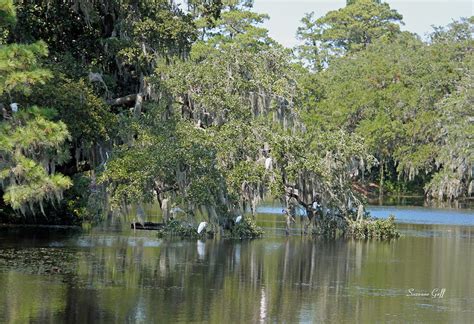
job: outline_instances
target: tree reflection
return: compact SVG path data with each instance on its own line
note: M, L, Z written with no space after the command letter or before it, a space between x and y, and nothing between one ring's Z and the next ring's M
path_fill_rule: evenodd
M55 239L55 243L64 247L34 247L35 243L28 241L29 246L0 249L0 286L5 293L0 295L0 321L11 322L38 321L90 322L99 321L128 322L174 322L205 321L218 323L227 322L302 322L320 321L341 322L346 321L365 322L396 320L395 314L405 314L404 319L410 321L418 319L452 321L465 319L472 280L468 275L474 264L474 256L470 244L473 230L461 230L430 226L428 231L423 227L415 229L423 235L406 236L391 242L314 239L307 237L275 237L252 241L228 240L184 241L160 241L151 234L142 237L119 234L93 234ZM454 296L458 299L414 300L406 296L407 288L430 289L447 287L447 296ZM56 273L46 272L43 263L46 256L56 261L54 266L62 269ZM438 307L438 312L416 306L421 303ZM41 253L41 258L34 257L35 253Z

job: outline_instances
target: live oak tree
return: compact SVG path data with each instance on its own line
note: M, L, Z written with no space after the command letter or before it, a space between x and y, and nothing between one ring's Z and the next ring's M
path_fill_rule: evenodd
M363 203L363 198L352 189L352 181L373 164L374 160L367 152L360 138L354 138L343 132L322 135L299 115L300 91L297 80L303 69L292 62L289 52L269 38L264 30L255 25L262 20L259 15L235 9L222 13L222 20L217 20L214 29L208 30L203 40L194 44L187 60L175 60L171 65L159 65L151 82L161 86L161 101L147 104L147 113L140 118L130 120L130 127L137 132L136 138L117 148L102 177L102 181L109 184L112 201L116 206L153 201L156 197L165 210L177 205L191 217L202 211L212 224L224 226L239 213L249 210L255 214L257 204L264 196L273 196L289 207L297 205L306 210L312 219L325 220L314 224L322 231L330 231L336 228L343 229L359 216L356 211ZM320 202L324 207L319 210L317 206Z
M161 202L171 200L173 204L178 204L192 215L203 206L214 223L220 223L239 209L238 203L251 205L254 209L263 184L265 172L262 151L265 138L265 124L257 121L258 115L262 118L273 109L276 118L280 118L283 123L290 123L290 103L295 90L294 82L288 74L292 67L282 47L273 48L268 44L265 51L247 51L243 42L257 44L262 40L257 36L246 34L247 26L240 33L209 36L207 41L195 43L188 61L176 60L173 64L159 66L153 81L161 86L161 100L159 104L149 104L150 111L139 120L131 121L140 131L132 147L125 145L119 150L119 154L109 164L104 178L111 182L114 197L119 201L139 202L144 197L152 198L153 192ZM155 161L148 177L139 177L144 181L138 183L126 167L135 167L134 161L138 154L146 154L148 161ZM233 15L246 15L230 11L223 14L224 19ZM217 21L216 28L222 28L223 22ZM241 138L241 142L235 142L235 137ZM153 150L147 143L159 149ZM142 131L154 133L145 135ZM117 172L124 167L123 172Z

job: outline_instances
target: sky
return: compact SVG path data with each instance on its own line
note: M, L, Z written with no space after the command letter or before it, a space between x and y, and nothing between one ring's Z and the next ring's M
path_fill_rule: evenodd
M270 18L263 26L269 30L269 35L280 43L288 47L292 47L298 43L295 35L297 29L300 25L300 21L304 14L314 11L317 17L323 16L329 11L338 9L345 6L346 0L254 0L254 4L253 11L269 14ZM403 20L405 24L401 29L414 32L423 37L432 30L431 25L444 26L461 17L468 17L474 15L473 10L473 0L388 0L387 2L392 9L396 9L399 13L403 15Z

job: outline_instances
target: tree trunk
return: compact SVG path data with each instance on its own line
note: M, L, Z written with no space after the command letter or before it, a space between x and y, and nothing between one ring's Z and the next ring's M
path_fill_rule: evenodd
M382 160L380 164L380 170L379 195L379 200L382 201L384 193L384 188L383 190L384 184L384 161Z

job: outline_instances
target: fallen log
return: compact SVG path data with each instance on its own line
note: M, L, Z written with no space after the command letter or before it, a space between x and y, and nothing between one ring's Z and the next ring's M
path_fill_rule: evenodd
M165 224L163 223L145 222L142 224L143 223L133 222L135 223L131 223L131 229L142 230L157 230L165 226Z

